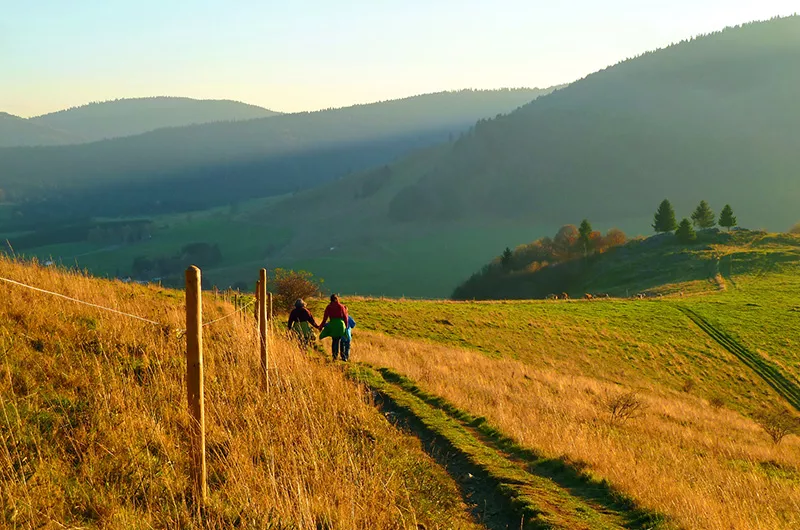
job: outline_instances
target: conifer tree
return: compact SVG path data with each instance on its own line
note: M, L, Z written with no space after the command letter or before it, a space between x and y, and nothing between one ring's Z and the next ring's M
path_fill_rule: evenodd
M589 250L589 246L591 241L591 235L593 230L591 225L587 219L584 219L581 223L579 229L579 240L584 252L584 256L588 255Z
M730 205L726 204L722 211L720 215L719 224L720 226L725 227L730 231L731 227L737 226L737 220Z
M501 265L505 268L509 268L511 264L512 256L513 258L513 253L508 246L504 251L501 256Z
M677 224L674 211L669 200L665 199L660 205L654 217L653 229L658 233L671 232L677 228Z
M716 225L715 215L705 200L702 200L690 217L695 227L702 229L711 228Z
M676 236L678 240L682 243L690 243L696 240L697 236L692 224L688 219L684 218L681 222L676 231Z

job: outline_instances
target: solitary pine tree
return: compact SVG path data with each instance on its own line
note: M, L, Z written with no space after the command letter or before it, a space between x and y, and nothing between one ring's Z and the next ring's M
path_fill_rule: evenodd
M681 222L676 231L676 236L678 240L683 243L690 243L696 240L697 236L692 224L688 219L684 218Z
M737 226L737 220L730 205L726 204L721 212L719 221L719 225L727 228L729 232L731 228Z
M654 217L654 222L652 226L655 231L659 233L671 232L677 228L677 224L674 211L669 200L665 199L660 205Z
M711 228L716 225L715 215L705 200L702 200L693 213L691 217L695 227L702 229Z
M506 247L501 256L501 264L505 269L510 267L513 254L510 248Z
M590 242L591 242L591 235L593 230L591 225L587 219L584 219L581 223L579 229L579 241L582 248L583 248L584 256L588 254Z

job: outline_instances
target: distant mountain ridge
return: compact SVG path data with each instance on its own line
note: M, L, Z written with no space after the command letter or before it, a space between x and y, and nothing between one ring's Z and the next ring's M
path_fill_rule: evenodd
M183 97L159 97L121 99L110 101L92 103L30 118L29 122L68 132L86 142L136 135L167 127L176 127L214 122L244 120L268 117L281 114L258 106L230 100L200 100Z
M221 122L155 130L145 134L74 146L0 149L0 164L5 170L0 176L0 186L39 220L56 215L133 215L207 208L251 198L299 191L377 165L385 164L413 150L453 139L481 118L511 111L552 89L509 89L493 91L468 90L424 95L402 99L330 110L283 115L261 119Z
M84 140L79 136L44 125L38 124L24 118L0 111L0 147L14 147L34 145L59 145L73 143L79 143Z

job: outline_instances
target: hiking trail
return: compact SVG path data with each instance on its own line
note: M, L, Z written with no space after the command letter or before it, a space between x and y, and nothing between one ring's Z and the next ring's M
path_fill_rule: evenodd
M347 375L366 386L374 393L376 403L393 423L407 428L422 441L426 450L460 485L477 521L491 529L618 529L622 528L639 529L667 528L665 517L638 508L634 502L615 491L607 483L598 481L582 472L579 466L562 460L544 458L529 449L523 448L488 425L485 419L472 417L441 398L425 393L410 380L386 368L377 369L367 364L357 363L347 366Z

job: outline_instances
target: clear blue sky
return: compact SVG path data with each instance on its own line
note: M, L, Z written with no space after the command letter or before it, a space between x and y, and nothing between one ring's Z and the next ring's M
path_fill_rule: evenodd
M27 117L89 102L125 97L165 95L239 100L283 111L312 110L450 89L545 86L572 81L625 58L698 34L749 21L790 14L800 9L800 2L784 0L544 0L260 0L0 0L0 110Z

